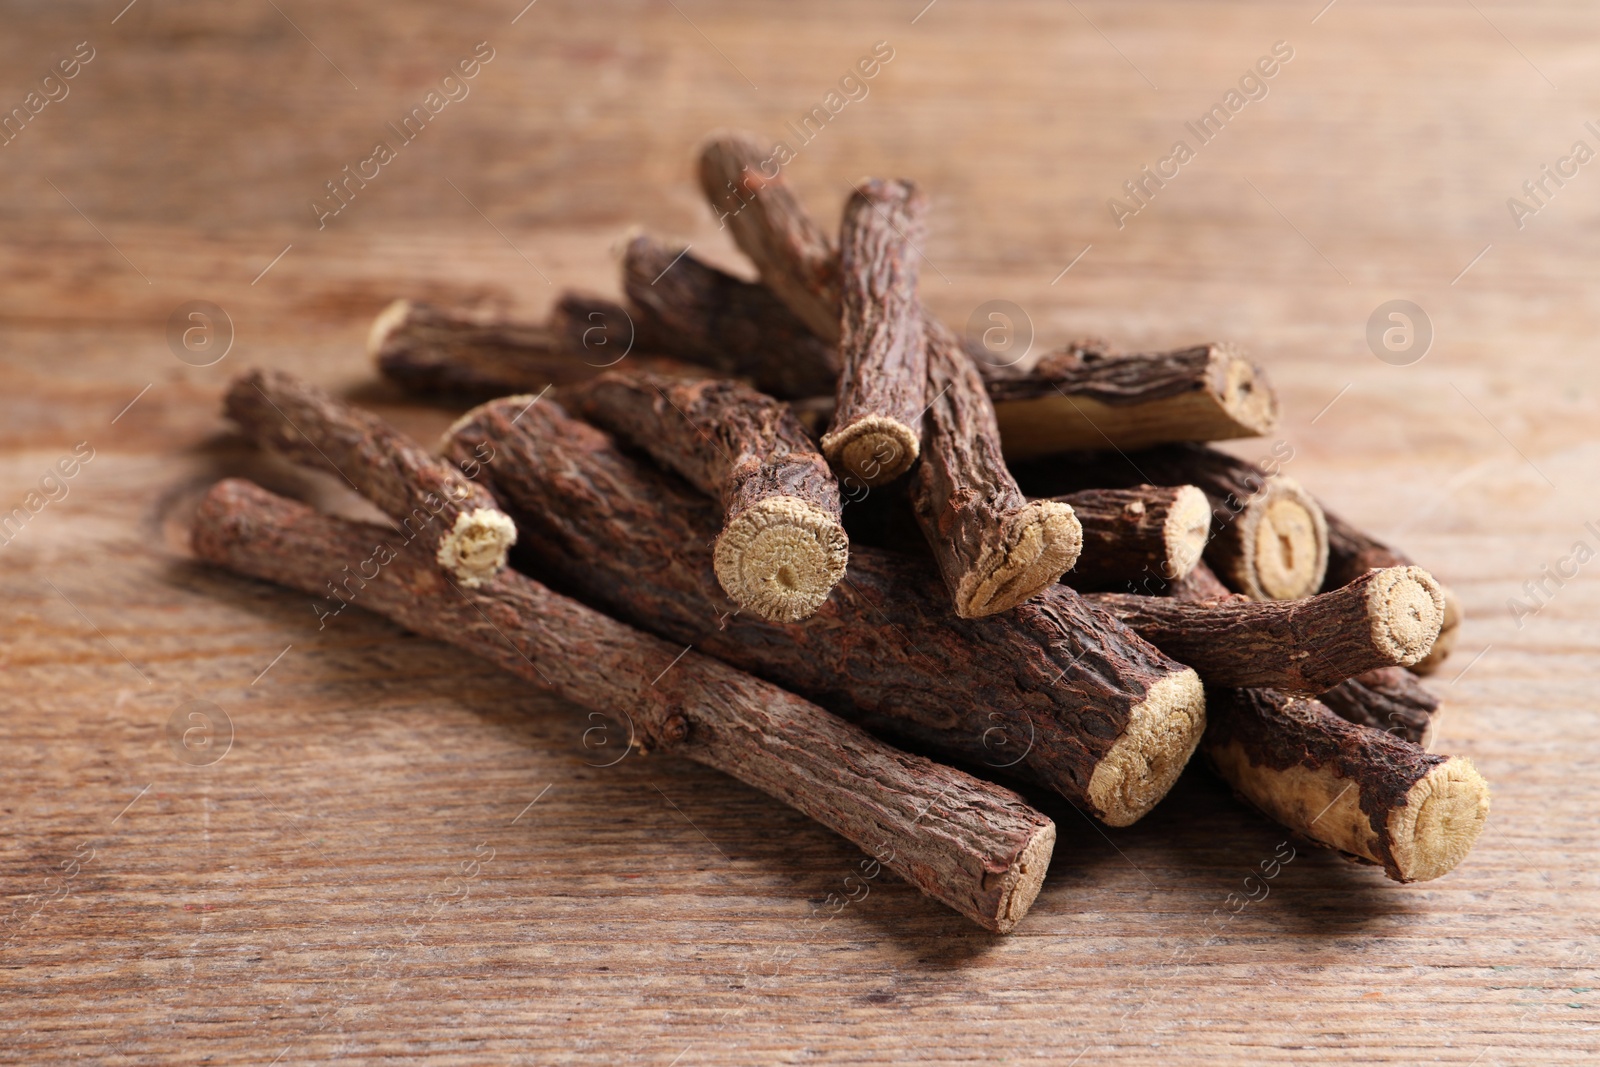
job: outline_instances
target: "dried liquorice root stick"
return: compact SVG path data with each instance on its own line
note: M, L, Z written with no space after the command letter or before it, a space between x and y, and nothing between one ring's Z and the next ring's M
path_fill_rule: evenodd
M625 310L611 301L574 294L564 295L545 324L517 321L495 313L446 309L399 299L377 316L369 332L368 349L384 375L412 392L455 392L502 395L511 392L536 391L550 384L564 384L589 378L623 358L634 346L633 330Z
M359 590L356 603L413 631L455 645L574 701L610 714L624 712L648 748L663 748L714 767L790 805L860 846L930 896L994 931L1009 932L1026 912L1038 891L1054 845L1055 825L1014 793L920 757L901 753L800 698L706 656L684 652L508 570L463 595L414 554L390 551L380 573ZM324 516L242 480L215 485L200 509L192 535L198 556L232 570L312 593L320 593L330 560L367 558L392 535L385 529Z
M863 725L1057 791L1110 825L1135 822L1169 790L1196 743L1205 712L1197 677L1062 585L1007 614L972 620L953 618L946 593L926 560L853 546L846 578L809 621L780 625L732 609L713 574L710 544L721 524L721 509L673 477L623 455L605 432L568 417L547 400L523 412L525 402L510 398L485 404L457 423L452 454L470 457L481 446L493 447L498 458L488 468L495 492L518 519L521 544L541 577L617 616L769 679Z
M1194 484L1206 492L1213 509L1213 535L1203 555L1219 578L1232 589L1256 599L1290 600L1308 596L1320 590L1328 565L1328 533L1320 506L1295 480L1281 474L1267 475L1254 465L1217 450L1191 444L1179 444L1125 453L1066 453L1011 464L1018 480L1031 495L1050 496L1091 488L1122 488L1139 484Z
M1440 716L1441 701L1410 671L1396 666L1372 670L1348 680L1320 695L1318 699L1337 714L1348 721L1383 731L1427 749L1431 746Z
M737 245L755 265L763 282L819 337L831 345L839 342L840 330L837 253L827 235L811 218L782 179L781 172L769 177L762 170L767 154L751 136L733 130L711 134L702 147L698 172L702 189L723 225L728 226Z
M930 401L925 419L925 455L913 478L912 499L915 513L962 619L1002 612L1026 601L1057 582L1080 556L1083 532L1070 506L1051 500L1026 500L1002 459L994 412L975 367L952 332L930 316L926 321Z
M712 553L721 587L739 605L773 621L796 621L812 615L845 573L849 542L842 525L839 488L829 467L786 404L731 381L676 382L663 378L609 374L564 394L562 399L581 415L643 450L723 505L725 519Z
M485 489L450 464L430 454L374 416L337 401L320 390L285 373L256 370L236 378L225 396L225 412L255 441L304 466L325 470L329 467L402 527L409 539L421 536L435 547L435 560L456 580L469 587L486 580L504 568L508 549L516 540L516 528Z
M1402 882L1434 879L1450 871L1467 855L1485 824L1489 808L1489 787L1468 759L1430 755L1414 744L1346 721L1315 699L1292 697L1270 689L1211 689L1204 746L1210 762L1235 791L1270 817L1308 839L1384 867L1389 877Z
M1377 540L1324 508L1329 540L1329 565L1323 588L1330 589L1346 584L1371 568L1413 565L1413 561L1405 554ZM1441 584L1445 599L1445 620L1438 640L1427 657L1410 668L1417 673L1431 674L1441 666L1454 645L1464 614L1459 597L1447 586Z
M749 378L758 389L783 399L811 397L833 393L841 362L835 345L822 341L764 285L744 281L699 260L684 248L665 245L641 234L629 242L623 255L622 282L630 315L645 348L713 369L722 375Z
M921 312L917 299L916 245L924 239L926 201L912 183L869 179L857 187L847 204L841 228L839 275L841 295L840 352L843 368L838 382L834 420L821 441L823 452L836 467L873 487L892 481L910 468L920 452L921 419L929 391Z
M1212 510L1203 492L1195 486L1145 486L1122 489L1092 489L1053 498L1071 507L1082 528L1083 549L1073 569L1063 579L1079 591L1139 588L1139 583L1152 578L1168 584L1187 577L1198 563L1208 538Z
M1342 588L1295 602L1260 602L1238 596L1199 604L1171 598L1120 594L1089 594L1089 599L1109 611L1171 657L1194 667L1208 686L1269 687L1314 694L1374 668L1412 664L1426 654L1438 633L1444 605L1437 583L1420 567L1402 567L1371 571Z
M1114 355L1097 346L1077 345L1046 355L1027 373L992 372L987 386L994 401L1007 456L1017 459L1076 449L1137 448L1177 441L1205 441L1264 435L1277 424L1278 400L1262 370L1225 345L1207 344L1170 352Z

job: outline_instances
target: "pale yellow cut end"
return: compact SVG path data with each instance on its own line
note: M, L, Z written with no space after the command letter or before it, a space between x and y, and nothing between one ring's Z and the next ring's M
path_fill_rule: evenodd
M1447 874L1469 853L1486 824L1490 806L1489 786L1468 759L1454 756L1419 780L1407 794L1405 805L1394 810L1388 821L1391 852L1403 881L1429 880Z
M1265 434L1274 428L1278 419L1278 407L1276 395L1268 383L1258 376L1256 368L1235 349L1226 345L1217 345L1212 358L1225 363L1222 377L1223 387L1220 399L1222 407L1236 422L1258 434Z
M854 476L870 487L882 485L894 480L910 468L920 454L920 439L914 429L896 420L883 416L874 415L859 419L845 427L825 434L821 442L822 451L834 468Z
M1056 838L1056 829L1053 821L1046 823L1032 838L1009 868L999 876L1006 881L1001 893L998 912L994 919L994 929L1002 934L1011 932L1030 909L1040 890L1051 859Z
M1293 495L1279 495L1265 504L1255 528L1253 551L1254 574L1259 591L1258 599L1289 600L1312 595L1320 586L1326 570L1326 540L1325 525L1319 514L1314 514L1306 502Z
M986 545L977 562L960 580L954 600L958 616L972 618L993 614L1025 602L1059 581L1062 575L1075 564L1082 550L1082 526L1069 504L1043 500L1031 502L1006 517L992 544Z
M1428 675L1436 672L1448 657L1455 644L1465 614L1459 596L1448 586L1441 583L1439 587L1444 598L1444 615L1439 634L1427 654L1410 668L1415 674Z
M770 621L792 622L811 617L844 575L848 559L848 539L836 516L799 497L785 495L768 498L737 516L721 533L714 548L714 570L723 589L736 603Z
M452 528L441 540L436 556L438 563L467 587L475 587L490 579L505 566L509 547L515 543L517 535L514 523L507 515L495 509L479 508L458 515Z
M1163 532L1163 539L1170 571L1169 580L1179 580L1190 574L1200 559L1209 536L1212 513L1208 499L1197 486L1181 486L1170 508Z
M1192 668L1162 678L1149 689L1145 700L1133 709L1127 729L1093 771L1086 796L1108 826L1127 826L1138 820L1170 791L1197 746L1205 727L1205 703L1203 686Z
M1445 604L1441 588L1428 572L1416 566L1386 568L1376 573L1368 587L1367 604L1373 647L1399 665L1415 664L1428 653L1439 633L1445 615Z
M409 316L412 305L410 301L398 298L385 308L374 320L368 334L367 345L368 356L377 358L383 350L389 336L403 324Z

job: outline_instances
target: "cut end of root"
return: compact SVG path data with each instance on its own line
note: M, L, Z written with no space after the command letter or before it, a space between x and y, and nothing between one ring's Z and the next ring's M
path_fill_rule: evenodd
M1469 760L1454 756L1424 776L1407 792L1405 804L1391 814L1388 827L1393 858L1401 881L1420 881L1440 877L1454 868L1471 850L1486 823L1490 806L1489 786Z
M1418 675L1430 675L1439 669L1448 657L1455 644L1464 613L1459 596L1449 587L1440 582L1439 587L1444 599L1444 613L1440 631L1431 648L1423 658L1409 668Z
M1207 497L1197 486L1180 486L1169 510L1163 533L1163 537L1168 563L1171 570L1170 580L1179 580L1188 576L1199 561L1209 537L1212 512Z
M1059 581L1063 574L1075 564L1082 550L1083 528L1069 504L1046 500L1032 502L1007 516L997 534L996 543L987 547L971 571L961 579L955 598L957 614L966 619L998 613L1025 602Z
M1247 542L1253 565L1242 590L1255 599L1288 600L1310 596L1320 588L1326 572L1328 553L1326 522L1319 507L1292 478L1278 477L1268 482L1267 495L1253 511L1254 527Z
M1056 829L1053 821L1047 821L1034 835L1005 872L1000 876L1007 884L1003 886L992 928L1001 934L1010 933L1030 909L1040 890L1051 859L1056 838Z
M1399 665L1411 665L1427 655L1439 633L1445 615L1445 601L1439 585L1422 567L1408 566L1388 568L1375 572L1367 591L1367 612L1370 622L1372 647Z
M438 563L466 587L475 587L494 577L506 564L508 550L516 540L516 529L512 520L499 510L479 508L458 515L452 529L442 538L436 556Z
M769 497L735 517L719 536L714 549L714 570L723 589L737 604L771 621L796 622L812 616L844 575L848 558L848 539L837 517L798 496Z
M870 488L887 484L906 472L916 460L920 451L920 439L913 429L894 419L875 415L859 419L847 426L824 435L821 445L824 454L835 469L858 479Z
M1221 404L1230 417L1254 434L1266 434L1276 426L1278 419L1278 404L1276 394L1262 372L1230 346L1220 345L1214 349L1213 359L1221 364Z
M1203 686L1193 669L1186 669L1158 681L1146 694L1146 699L1133 709L1125 732L1095 768L1087 789L1087 797L1108 826L1127 826L1138 820L1171 790L1199 742L1205 727L1205 702Z
M389 337L404 324L410 314L412 306L411 301L404 299L397 299L385 308L375 319L369 331L367 342L367 351L369 356L376 359L383 353Z

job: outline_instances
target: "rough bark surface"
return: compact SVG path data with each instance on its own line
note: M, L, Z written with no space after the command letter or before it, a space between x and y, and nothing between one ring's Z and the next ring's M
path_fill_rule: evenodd
M507 400L484 405L457 424L453 452L465 456L487 442L498 452L491 470L495 492L519 519L530 566L555 586L662 636L687 643L803 695L866 726L1055 790L1114 826L1134 822L1169 789L1196 742L1204 708L1195 675L1062 586L1004 616L972 620L953 619L945 593L925 561L879 550L853 549L845 579L815 616L803 623L777 624L734 610L716 583L709 546L720 524L719 510L679 481L622 455L605 432L564 416L557 405L540 404L513 423L521 406Z
M991 930L1010 931L1032 903L1051 855L1055 834L1053 823L1012 792L931 761L895 750L812 704L704 655L684 652L508 570L472 592L460 593L422 559L400 550L356 596L354 602L419 634L448 642L573 701L614 716L622 712L642 746L675 752L723 771L794 807L858 845L918 888ZM198 556L237 572L319 594L330 560L363 559L392 538L388 529L327 517L241 480L215 485L197 516L192 539Z
M756 388L782 399L803 398L833 393L841 364L837 346L821 340L765 285L743 281L701 261L685 249L664 245L644 235L629 242L623 258L623 286L633 324L643 348L715 370L719 375L748 378Z
M736 382L717 380L686 382L647 376L611 374L565 392L562 399L576 412L643 451L721 503L725 517L713 553L716 573L722 587L737 604L769 620L796 621L810 616L844 575L849 541L842 526L839 487L830 468L787 405Z
M1369 671L1348 680L1321 694L1318 699L1337 714L1348 721L1394 735L1428 749L1435 735L1442 702L1411 672L1396 666Z
M1052 496L1090 488L1123 488L1139 484L1194 484L1205 492L1213 507L1213 534L1202 557L1230 589L1258 599L1293 600L1318 592L1327 570L1328 537L1321 507L1291 477L1265 474L1255 465L1202 445L1176 444L1131 452L1063 453L1012 464L1017 480L1031 495Z
M1329 563L1323 589L1332 589L1346 584L1371 568L1413 565L1413 561L1404 553L1374 538L1323 508L1329 539ZM1418 674L1431 674L1442 665L1455 643L1464 614L1460 599L1448 586L1441 585L1445 599L1445 619L1440 636L1429 655L1410 668Z
M225 397L225 412L256 442L302 465L336 474L398 523L410 538L421 536L434 550L436 562L461 583L470 586L486 580L504 567L509 546L517 540L515 528L487 490L463 474L464 470L478 471L482 457L475 457L460 469L434 456L374 416L354 408L285 373L256 370L235 378Z
M1195 668L1207 685L1231 687L1268 687L1315 694L1370 670L1415 662L1426 654L1437 634L1444 609L1437 583L1419 567L1405 567L1371 571L1341 589L1293 602L1260 602L1240 596L1203 603L1128 594L1093 594L1089 597L1170 656Z
M1027 501L1003 461L994 412L976 369L950 329L930 317L926 321L930 402L925 416L923 461L914 475L910 496L918 519L959 615L967 619L1000 612L1025 602L1051 586L1077 561L1082 545L1082 531L1070 507L1052 500Z
M1081 591L1138 591L1144 581L1155 579L1164 585L1184 579L1198 564L1209 534L1211 508L1203 492L1195 486L1143 486L1122 489L1092 489L1053 498L1071 507L1082 528L1083 549L1074 567L1063 578L1068 584Z
M1228 345L1206 344L1169 352L1141 354L1114 354L1097 345L1080 343L1047 355L1025 372L1000 367L989 372L988 391L995 403L1008 457L1023 458L1076 449L1137 448L1178 441L1207 441L1267 434L1276 425L1279 403L1263 371Z
M1401 882L1437 878L1455 867L1470 850L1486 822L1489 806L1489 788L1467 759L1429 754L1413 743L1345 721L1317 700L1290 696L1270 689L1209 689L1209 721L1204 744L1209 761L1239 794L1271 817L1306 838L1383 867L1390 878Z
M927 401L929 383L921 312L917 297L918 268L916 247L925 239L926 200L911 182L869 179L858 186L846 206L841 229L839 260L841 327L839 346L842 364L832 425L822 439L823 452L836 467L875 487L893 480L910 468L920 452L921 416Z
M1165 595L1181 601L1201 602L1223 598L1233 595L1202 559L1186 577L1169 583L1147 585L1141 582L1141 588L1135 591L1148 595Z
M734 131L712 133L702 147L699 170L701 186L721 224L729 228L737 245L754 264L763 282L819 337L834 346L840 338L838 256L826 232L813 221L781 177L766 178L760 169L768 153L751 135Z

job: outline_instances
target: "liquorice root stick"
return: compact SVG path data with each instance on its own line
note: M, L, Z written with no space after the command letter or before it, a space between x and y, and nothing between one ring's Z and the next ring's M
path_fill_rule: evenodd
M628 311L643 349L710 368L722 376L749 378L757 389L785 400L833 394L841 365L836 343L822 341L767 286L743 281L700 260L683 247L666 245L641 234L629 242L623 255L622 278Z
M1389 877L1402 883L1436 878L1450 871L1467 855L1487 821L1489 787L1467 758L1432 755L1404 740L1344 720L1315 699L1294 697L1269 689L1209 689L1209 723L1203 743L1210 763L1232 788L1269 817L1310 840L1383 867Z
M1271 431L1277 422L1278 401L1263 371L1226 344L1205 344L1168 352L1114 355L1098 345L1079 344L1046 355L1025 374L998 368L989 374L988 391L995 404L1008 458L1019 459L1076 449L1101 449L1110 442L1125 450L1178 441L1206 441L1263 435Z
M893 481L911 467L920 452L920 419L928 398L928 376L921 313L917 298L916 246L924 239L926 201L912 183L870 179L859 185L846 205L841 230L839 268L841 299L840 355L842 363L833 422L820 444L833 466L873 487Z
M1441 714L1441 701L1410 671L1397 666L1372 670L1344 682L1321 694L1318 699L1337 714L1348 721L1388 733L1427 749L1431 747Z
M1141 486L1125 489L1092 489L1053 498L1071 507L1082 529L1083 551L1063 580L1080 591L1138 590L1141 582L1154 579L1164 585L1184 579L1195 569L1208 538L1212 510L1203 492L1195 486Z
M721 508L669 475L624 456L605 432L563 415L558 404L506 398L479 407L456 425L450 455L468 456L492 446L497 458L488 468L495 493L518 519L521 543L542 578L621 618L748 670L869 728L1057 791L1109 825L1135 822L1169 790L1196 744L1205 713L1198 678L1062 585L1003 616L964 620L952 617L947 596L927 560L853 546L846 577L809 621L787 624L768 622L733 609L716 582L709 547L721 524Z
M256 370L236 378L225 396L225 412L257 443L301 465L335 473L400 525L410 539L426 533L438 565L468 588L491 578L505 566L508 549L516 541L516 528L487 491L462 472L478 469L479 456L460 469L430 454L374 416L338 401L287 373Z
M1202 559L1194 567L1186 577L1166 583L1157 576L1153 582L1141 579L1139 592L1148 595L1164 595L1181 601L1203 602L1227 598L1234 595Z
M1070 506L1051 500L1027 501L1002 459L994 412L975 367L949 328L929 317L926 321L930 403L925 417L925 455L913 478L912 499L915 513L955 604L957 614L966 619L995 614L1025 602L1056 583L1079 557L1083 532Z
M1031 495L1050 496L1091 488L1121 488L1139 484L1193 484L1204 490L1213 507L1213 535L1203 555L1217 576L1233 590L1259 600L1291 600L1312 595L1322 587L1328 560L1328 534L1321 507L1295 480L1281 474L1268 475L1252 464L1201 445L1178 444L1126 453L1067 453L1011 464L1019 482Z
M642 450L722 504L725 518L713 552L716 575L724 591L740 606L774 621L797 621L811 616L845 573L849 542L842 525L839 487L829 467L787 405L730 380L681 382L656 377L609 374L564 393L562 399L579 414Z
M1370 536L1324 508L1329 540L1329 565L1323 588L1330 589L1346 584L1371 568L1412 565L1413 561L1404 553ZM1439 638L1430 654L1410 669L1420 674L1431 674L1441 666L1454 645L1464 614L1459 597L1447 586L1441 584L1445 600L1445 619Z
M763 282L824 341L837 345L840 335L837 253L826 233L811 219L779 174L769 177L761 170L766 153L750 135L735 131L723 131L711 135L701 148L699 174L702 189L722 223L729 228L737 245L754 263Z
M1420 567L1402 567L1371 571L1342 588L1295 602L1260 602L1239 596L1198 604L1172 598L1119 594L1090 594L1088 599L1112 613L1168 655L1195 668L1208 686L1269 687L1315 694L1374 668L1412 664L1426 655L1438 633L1443 614L1443 600L1437 583Z
M450 643L589 708L626 715L645 747L673 751L729 774L802 812L853 842L928 895L991 930L1008 933L1025 914L1037 893L1054 847L1055 825L1014 793L926 759L897 751L798 697L703 655L661 642L509 570L462 594L413 553L392 552L379 574L359 591L357 603L419 634ZM320 592L330 560L366 558L392 537L387 529L328 517L237 479L215 485L199 510L192 537L199 557L237 572L312 593Z

